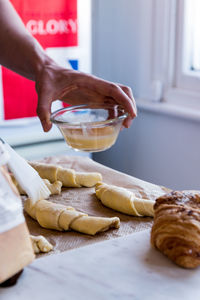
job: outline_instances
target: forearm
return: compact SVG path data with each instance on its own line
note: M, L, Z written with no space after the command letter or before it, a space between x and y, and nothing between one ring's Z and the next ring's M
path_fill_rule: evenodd
M9 1L7 0L0 0L0 64L32 80L36 79L37 75L45 65L52 64L54 63L45 53L40 45L29 33L24 26L20 18Z
M44 131L49 131L52 125L50 119L52 101L59 99L73 105L88 104L88 105L96 103L104 104L108 103L120 105L129 113L128 117L124 120L124 126L129 127L133 118L136 116L136 105L130 88L125 86L106 81L91 75L59 67L52 59L48 57L40 45L29 33L25 28L20 18L8 0L0 0L0 63L10 69L36 82L36 89L38 96L37 112L43 127Z

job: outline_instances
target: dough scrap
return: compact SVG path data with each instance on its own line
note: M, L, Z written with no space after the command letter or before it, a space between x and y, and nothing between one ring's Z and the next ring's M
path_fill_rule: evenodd
M154 211L153 207L155 203L155 201L151 200L136 198L134 194L134 193L131 192L124 188L99 182L98 184L97 182L95 189L97 198L106 206L122 213L135 216L148 216L153 217L154 215Z
M41 252L47 253L48 252L52 250L53 249L53 245L43 236L42 235L38 236L36 236L30 235L30 237L32 244L33 249L35 254L37 254Z
M45 228L58 230L63 231L73 230L90 235L94 235L100 232L105 231L111 228L119 228L120 224L120 219L117 217L108 218L100 217L93 217L81 212L76 211L73 207L66 206L61 204L54 203L46 200L41 200L37 202L34 206L31 206L31 199L26 199L24 206L25 211L33 218L37 220L40 225Z
M52 183L47 179L43 179L44 182L50 191L51 193L51 195L57 195L61 194L62 182L57 180L58 181L56 181Z
M63 186L66 187L80 187L82 186L87 187L91 187L95 186L96 183L102 180L102 176L100 173L94 172L76 172L75 170L68 168L63 168L63 167L52 164L38 163L30 162L30 165L39 173L40 177L47 179L51 182L60 181L61 181Z

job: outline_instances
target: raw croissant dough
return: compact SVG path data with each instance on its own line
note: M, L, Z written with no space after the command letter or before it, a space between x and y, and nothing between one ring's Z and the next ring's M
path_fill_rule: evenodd
M30 237L32 244L33 249L35 254L37 254L41 252L45 252L46 253L52 250L53 249L53 245L49 242L48 241L46 238L40 235L41 236L36 236L30 235Z
M158 198L155 205L155 215L154 222L151 233L151 244L178 265L185 268L194 268L200 265L200 192L190 191L179 192L175 191Z
M25 202L24 207L25 211L33 218L37 220L40 225L45 228L58 230L61 231L66 231L71 229L83 233L91 235L95 235L96 233L105 231L111 228L119 228L120 224L120 221L118 217L109 218L88 216L87 214L76 211L74 208L60 204L55 203L44 200L38 201L33 207L29 198Z
M97 198L106 206L113 209L118 211L129 215L140 216L149 216L153 217L154 215L154 211L153 206L155 202L156 201L143 199L136 198L134 194L126 189L116 186L112 185L108 185L104 183L100 182L101 183L97 183L95 189Z
M56 181L52 183L47 179L43 179L44 182L49 190L50 190L52 196L53 195L57 195L61 194L62 182L57 180L58 181Z
M44 182L47 187L51 193L51 195L59 195L61 193L62 183L61 181L56 181L52 183L47 179L43 179ZM20 194L21 195L26 195L26 193L21 187L18 183L12 173L11 176L13 182L18 190L18 191Z
M102 177L100 173L90 172L92 173L76 172L75 170L71 169L63 168L63 167L52 164L29 162L29 163L39 174L41 178L44 178L49 180L50 182L61 181L63 186L66 187L79 187L83 186L86 187L94 187L97 182L102 180Z

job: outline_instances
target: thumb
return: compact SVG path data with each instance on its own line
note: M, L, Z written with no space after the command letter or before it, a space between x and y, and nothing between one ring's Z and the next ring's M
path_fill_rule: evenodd
M47 94L43 95L38 95L38 96L37 114L39 118L42 125L44 131L47 132L51 129L52 125L51 120L50 122L51 108L51 99L50 95Z

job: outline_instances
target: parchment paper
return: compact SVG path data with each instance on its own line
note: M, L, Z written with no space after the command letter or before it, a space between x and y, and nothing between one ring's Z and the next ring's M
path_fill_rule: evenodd
M127 235L139 231L149 228L152 225L153 219L149 217L134 217L119 213L104 206L101 203L96 197L94 188L62 188L62 195L54 195L50 197L49 201L60 203L72 206L76 209L89 215L110 217L119 216L121 223L120 229L112 229L102 233L100 233L95 236L90 236L72 231L64 232L42 228L38 223L25 213L26 220L30 233L34 235L44 235L53 245L55 249L47 254L40 254L39 257L65 251L71 249L106 240ZM97 172L101 173L103 177L103 182L120 186L128 189L134 192L137 197L150 198L155 198L167 191L164 187L160 187L146 182L109 168L95 162L91 159L86 157L70 156L63 157L50 157L42 160L43 162L50 163L54 163L69 168L75 169L76 171Z

